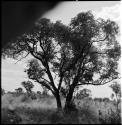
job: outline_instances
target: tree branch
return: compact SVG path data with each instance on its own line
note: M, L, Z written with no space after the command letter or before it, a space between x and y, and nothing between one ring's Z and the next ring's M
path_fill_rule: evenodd
M31 54L33 56L37 59L42 62L43 65L43 60L37 56L35 55L34 55L33 51L34 53L34 48L31 48L29 44L26 42L27 46L28 46L29 50L28 50Z
M63 79L64 74L63 74L62 70L66 60L66 56L64 51L63 50L64 58L61 60L63 60L62 64L59 70L60 70L60 78L59 83L58 90L60 90Z
M27 55L26 55L20 59L14 64L16 64L20 61L25 58L30 54L28 52Z
M45 66L47 70L46 72L51 82L51 84L55 91L56 90L57 90L56 86L55 86L53 78L51 72L49 68L48 62L46 60L45 65Z
M53 88L54 90L58 90L57 89L54 83L52 75L50 71L48 63L45 57L45 62L40 58L36 56L35 56L33 52L34 52L34 49L30 47L28 43L27 42L29 49L29 50L32 56L33 56L37 59L41 61L43 65L46 69L47 71L46 72L51 82L50 83L52 84L50 84ZM33 50L32 51L32 49L33 49Z
M78 61L83 54L83 52L84 52L86 47L89 46L89 48L88 48L89 50L92 44L90 44L87 42L82 49L80 53L73 61L65 70L64 72L63 70L63 74L67 71L69 71L71 67L75 67L74 66ZM86 54L85 53L85 55L86 55Z
M44 53L45 55L45 51L40 41L40 46Z
M49 83L51 82L47 80L46 79L42 77L40 78L44 80Z
M43 81L41 81L41 82L37 79L34 80L44 86L50 90L52 91L50 92L54 92L48 84L47 84Z
M106 34L105 38L97 41L92 41L92 43L98 42L97 43L101 41L105 41L108 37Z
M93 85L97 86L100 85L104 85L116 79L117 79L119 78L114 78L112 79L107 81L102 83L102 82L104 79L97 84L92 83L94 82L91 83L87 82L89 83L84 83L86 82L79 84L78 85L78 86L83 85Z
M63 79L63 75L61 75L60 78L58 89L59 90L60 90Z
M91 52L91 54L107 54L109 53L105 53L95 52Z

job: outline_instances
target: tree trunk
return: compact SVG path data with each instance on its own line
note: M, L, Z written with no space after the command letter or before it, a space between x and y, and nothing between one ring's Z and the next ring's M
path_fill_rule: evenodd
M59 110L57 111L62 110L61 98L60 97L59 92L56 92L55 96L57 105L57 110Z
M71 107L73 106L72 103L73 94L75 87L73 86L71 86L69 90L69 92L66 97L66 100L64 109L67 113L68 112L75 109L73 108L75 107Z
M74 104L72 102L73 95L75 87L77 86L78 80L78 76L76 76L73 81L72 85L70 85L69 91L66 98L65 107L64 108L66 112L73 111L71 110L76 110L76 108Z

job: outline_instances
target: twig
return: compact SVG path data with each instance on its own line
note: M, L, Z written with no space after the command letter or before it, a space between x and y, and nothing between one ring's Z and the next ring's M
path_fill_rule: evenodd
M24 58L25 58L30 54L28 53L27 55L18 60L15 64L16 64Z

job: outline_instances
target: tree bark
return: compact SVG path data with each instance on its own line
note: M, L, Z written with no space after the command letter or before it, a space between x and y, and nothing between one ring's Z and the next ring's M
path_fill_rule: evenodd
M71 104L72 102L73 94L75 87L74 86L70 86L69 92L66 97L66 100L64 109L67 113L68 112L74 109L73 108L71 105L73 104Z
M57 105L57 109L58 111L62 110L62 106L61 99L59 93L60 92L56 92L54 96L55 96Z
M74 80L72 84L73 85L70 85L69 91L66 97L66 100L64 109L67 113L68 112L72 110L75 110L76 109L75 106L72 105L72 101L74 90L77 85L78 81L78 77L77 75L74 79Z

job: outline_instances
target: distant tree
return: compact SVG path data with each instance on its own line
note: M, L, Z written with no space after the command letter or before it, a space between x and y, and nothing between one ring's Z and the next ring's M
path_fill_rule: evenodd
M37 94L39 95L43 94L39 91L37 91Z
M42 96L47 97L48 95L48 89L45 87L43 87Z
M5 90L1 88L1 95L4 95L5 94Z
M31 93L31 98L32 100L36 100L37 98L36 94L33 90Z
M114 83L110 85L110 87L113 91L115 94L117 106L117 110L118 108L118 104L120 103L121 97L121 87L119 83L115 82ZM114 94L111 95L114 97Z
M15 88L16 93L21 94L23 91L24 90L20 87L16 89Z
M12 92L10 91L6 92L9 94L12 94Z
M105 97L104 99L103 97L103 102L109 102L111 100L109 98Z
M103 85L113 80L118 78L118 70L117 72L118 61L120 57L120 46L117 40L117 38L119 31L119 27L114 21L101 19L95 19L94 15L89 11L87 12L83 12L79 13L76 17L72 18L70 24L67 26L61 23L61 21L57 21L53 23L48 19L43 18L38 20L33 30L28 33L24 34L18 38L16 42L13 41L8 47L2 49L2 53L3 57L7 56L16 59L23 55L25 55L17 61L19 61L24 58L30 55L35 58L33 60L29 61L28 66L26 72L29 78L40 84L50 90L56 99L58 109L62 109L62 106L60 96L61 88L67 89L66 94L65 110L70 110L70 105L73 98L74 90L75 92L76 87L84 85ZM99 76L96 78L95 76Z
M34 86L32 82L30 81L24 81L21 83L22 85L26 90L29 96L30 94L31 96L32 90L32 89Z
M85 88L81 90L76 94L76 98L79 99L87 98L91 96L91 90Z
M94 101L102 102L104 100L101 98L94 98Z
M40 99L42 97L42 93L39 91L37 91L37 95Z

